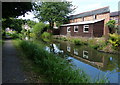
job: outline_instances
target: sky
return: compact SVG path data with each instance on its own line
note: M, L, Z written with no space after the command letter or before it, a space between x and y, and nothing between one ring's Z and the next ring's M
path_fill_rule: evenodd
M77 7L76 8L76 10L70 15L73 15L78 14L83 12L92 10L104 7L109 6L110 10L110 12L118 11L118 3L120 0L66 0L72 2L73 6ZM28 16L26 13L24 18L23 16L20 16L19 19L21 18L24 19L30 19L38 22L38 20L34 18L34 14L30 12L28 12Z

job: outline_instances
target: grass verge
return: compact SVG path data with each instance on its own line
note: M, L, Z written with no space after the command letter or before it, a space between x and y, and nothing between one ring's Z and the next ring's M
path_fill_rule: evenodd
M37 66L38 66L40 67L36 69L38 72L41 71L40 73L42 72L43 75L47 75L45 77L52 83L88 83L89 81L89 79L85 73L79 69L79 70L77 69L73 70L72 66L65 60L51 53L48 53L48 52L44 50L42 46L37 44L33 42L27 41L19 41L19 44L21 49L27 57L29 59Z
M62 58L46 51L44 49L42 44L37 44L33 42L27 41L20 41L20 40L16 43L17 45L15 46L19 46L19 47L22 51L24 54L26 59L28 59L33 65L32 64L32 68L30 64L28 67L31 67L30 71L32 69L35 73L39 74L38 77L40 74L44 75L44 78L50 82L48 83L89 83L91 82L90 79L82 70L78 69L73 69L73 66L65 60ZM104 83L107 81L103 79L95 81L97 83ZM25 69L29 71L29 69L27 68ZM37 76L38 80L40 80L39 77L38 78Z
M46 76L42 74L41 70L38 65L35 64L31 59L27 58L27 56L23 53L25 52L22 52L19 45L21 40L17 39L16 39L12 40L12 41L14 45L20 53L19 59L20 58L22 64L23 70L28 77L28 82L31 83L48 83L48 82L45 77Z

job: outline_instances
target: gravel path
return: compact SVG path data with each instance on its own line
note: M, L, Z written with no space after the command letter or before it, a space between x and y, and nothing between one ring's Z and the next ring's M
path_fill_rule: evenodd
M16 50L14 46L13 45L11 40L5 40L5 42L3 46L3 52L2 56L3 54L2 61L2 83L23 83L27 82L27 75L26 77L22 69L20 61L18 56L19 54Z

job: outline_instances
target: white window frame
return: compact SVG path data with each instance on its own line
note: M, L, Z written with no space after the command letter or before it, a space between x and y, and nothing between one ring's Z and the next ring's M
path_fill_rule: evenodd
M93 18L96 19L96 15L93 15Z
M74 26L74 32L78 32L79 31L75 31L75 28L79 29L78 28L78 26Z
M87 58L88 60L88 55L85 55L85 52L88 53L88 51L83 51L83 58Z
M89 31L89 25L84 25L83 28L83 32L88 33ZM88 31L85 31L85 28L88 28Z
M69 53L71 49L70 46L67 46L67 50Z
M70 27L67 27L67 31L67 32L71 32L72 31L68 31L69 28L70 30Z
M78 50L76 49L74 49L74 54L77 55L78 55Z

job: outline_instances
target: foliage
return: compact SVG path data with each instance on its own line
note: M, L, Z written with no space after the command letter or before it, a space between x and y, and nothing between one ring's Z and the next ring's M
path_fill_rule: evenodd
M35 34L36 38L40 38L41 34L44 32L47 25L41 22L39 23L37 23L33 28L33 33Z
M29 19L25 21L27 22L25 23L27 23L29 27L33 28L33 26L37 23Z
M65 20L65 23L67 19L67 15L73 11L74 9L69 8L73 5L69 2L43 2L41 3L35 3L34 6L35 14L37 18L41 21L45 22L49 22L50 24L50 28L53 28L54 22L58 22L61 23L59 22L63 23Z
M12 38L19 38L19 33L18 35L17 31L13 31L10 33L11 32L6 32L6 35L11 37Z
M47 32L45 32L40 36L44 39L45 38L50 39L51 38L51 34Z
M62 58L55 55L44 50L42 46L41 48L42 45L39 45L33 42L21 41L20 44L20 46L23 51L26 55L30 59L34 62L35 62L35 64L39 66L39 68L43 70L43 74L47 76L49 80L53 83L88 83L89 81L87 76L83 71L75 69L73 70L72 66L67 61Z
M111 45L112 43L113 48L116 50L120 50L120 35L113 33L115 34L110 34L109 37L108 41Z
M115 31L115 25L116 21L115 20L111 20L107 22L106 25L108 26L109 30L110 33L114 33Z
M74 44L77 45L82 45L82 41L81 43L80 39L74 39Z
M13 17L15 18L17 16L24 15L26 12L31 11L32 7L32 3L30 2L2 2L2 18L6 18Z
M22 29L22 24L26 23L25 22L25 20L19 19L10 18L8 19L4 19L2 22L2 26L4 30L7 26L8 27L14 29L14 30L19 32L20 33Z

